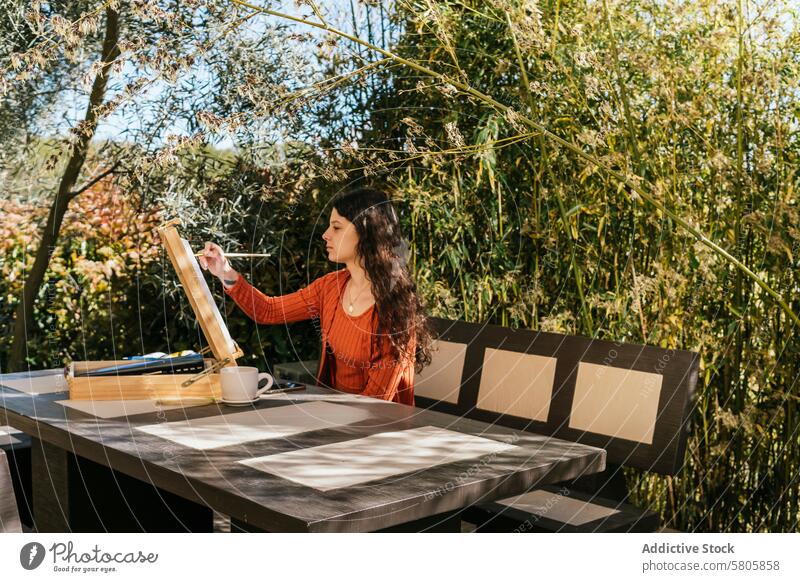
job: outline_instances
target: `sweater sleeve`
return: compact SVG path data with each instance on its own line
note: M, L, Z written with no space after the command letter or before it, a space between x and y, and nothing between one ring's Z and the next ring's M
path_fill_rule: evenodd
M378 354L372 357L367 374L367 382L365 390L360 394L390 401L397 400L397 395L403 376L409 372L409 368L414 369L414 359L406 355L399 359L391 354L388 340L384 338L381 343L382 347ZM409 353L413 355L415 348L415 343L412 338Z
M326 286L331 283L334 272L318 278L306 287L289 294L272 297L267 296L247 282L241 274L233 287L223 289L246 314L258 323L265 324L287 323L311 319L319 317L322 307Z

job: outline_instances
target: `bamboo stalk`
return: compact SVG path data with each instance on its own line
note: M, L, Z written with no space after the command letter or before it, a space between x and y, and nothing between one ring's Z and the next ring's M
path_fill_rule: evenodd
M554 188L555 194L558 204L560 216L570 245L570 262L578 293L581 304L581 310L588 334L594 337L594 325L590 311L587 305L583 288L583 275L576 258L576 244L570 226L561 192L559 188ZM523 84L523 94L528 102L533 115L534 105L530 92L529 79L516 36L513 29L510 13L506 13L506 20L510 36L514 45L515 53ZM543 156L546 151L546 145L540 133L540 144L542 148ZM553 180L551 167L547 166L547 170Z

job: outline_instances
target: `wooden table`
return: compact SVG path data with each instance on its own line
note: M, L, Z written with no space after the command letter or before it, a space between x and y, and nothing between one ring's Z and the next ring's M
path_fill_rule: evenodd
M519 494L535 486L562 481L605 469L605 450L418 408L344 394L312 385L307 390L264 399L248 409L211 405L103 419L55 403L68 397L64 392L34 396L0 385L0 425L9 424L32 436L34 520L37 531L211 531L212 511L229 516L245 530L323 532L460 530L459 512L470 505ZM323 491L243 465L236 461L370 436L374 434L433 426L515 445L500 453L428 467L403 478L388 478L355 486ZM286 438L270 439L200 451L138 430L137 426L285 406L311 399L327 399L367 411L368 420L299 434Z

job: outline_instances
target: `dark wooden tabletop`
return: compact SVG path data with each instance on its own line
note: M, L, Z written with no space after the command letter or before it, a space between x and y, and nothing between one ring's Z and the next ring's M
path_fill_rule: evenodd
M336 391L310 385L305 391L264 399L249 408L206 405L110 419L99 418L55 403L68 397L65 392L33 396L0 385L0 425L11 425L43 441L146 482L268 531L372 531L518 494L538 485L557 482L605 469L605 450L419 408L360 397L347 397ZM400 478L396 476L324 492L244 465L237 461L428 425L515 445L498 453L429 467ZM139 426L284 406L333 395L333 402L366 410L369 418L354 424L200 451L135 429Z

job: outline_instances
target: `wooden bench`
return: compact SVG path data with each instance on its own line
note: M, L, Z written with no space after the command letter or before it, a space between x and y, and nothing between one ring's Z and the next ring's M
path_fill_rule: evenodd
M415 405L604 448L607 452L607 471L552 487L536 489L519 496L474 506L463 517L477 525L477 531L655 531L660 526L657 513L625 503L628 493L621 467L632 467L672 476L682 469L698 374L699 357L695 352L599 340L592 338L468 323L434 318L432 322L438 334L432 363L415 377Z

